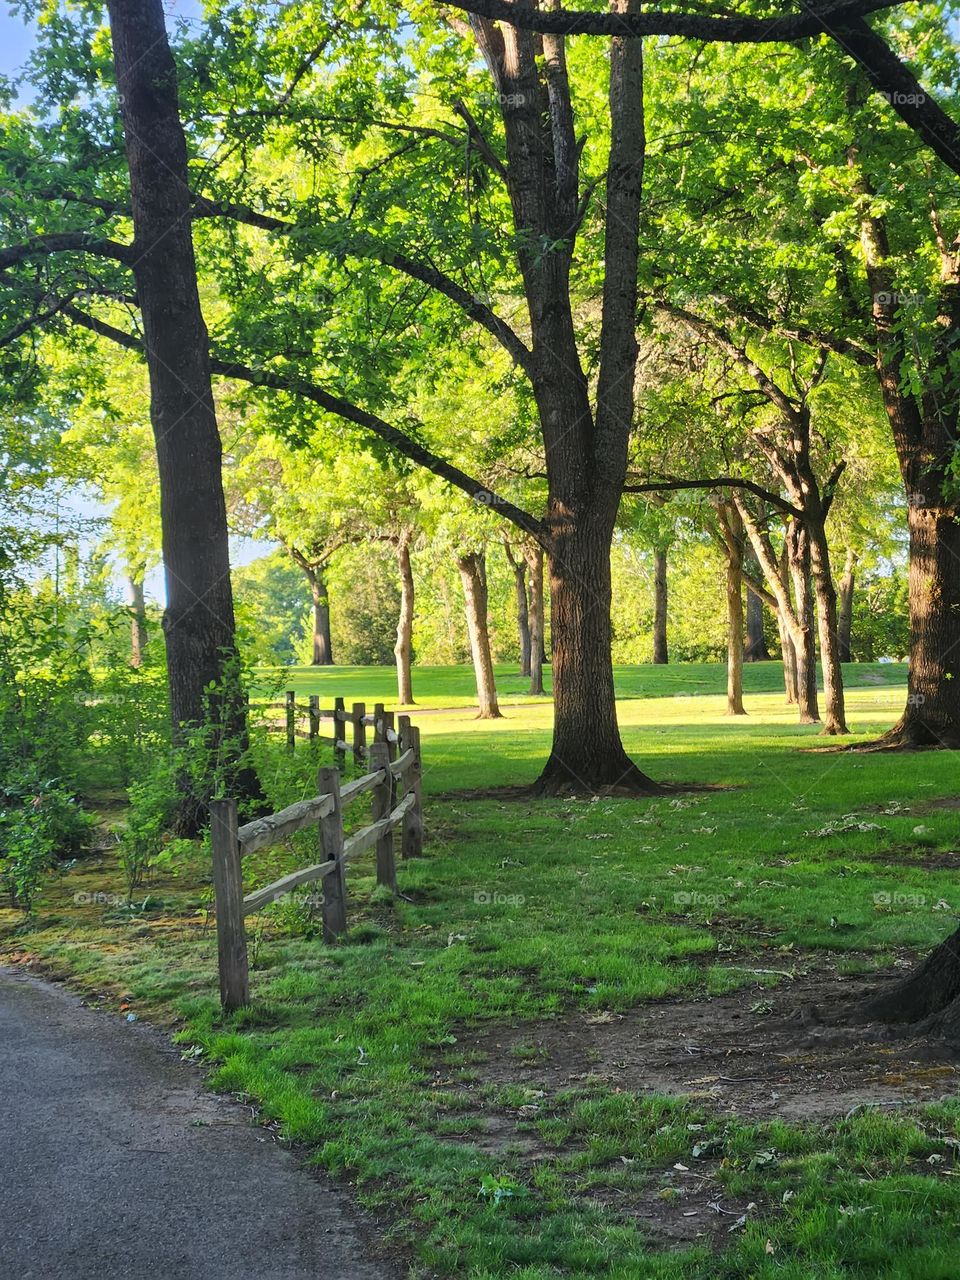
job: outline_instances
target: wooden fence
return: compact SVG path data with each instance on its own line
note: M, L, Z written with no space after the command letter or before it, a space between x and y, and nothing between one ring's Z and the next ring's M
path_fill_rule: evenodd
M377 884L397 892L394 832L399 826L403 859L420 856L423 842L420 735L407 716L400 716L398 730L394 730L392 713L385 713L374 725L376 737L368 749L362 745L371 771L344 784L338 768L330 766L319 769L317 795L239 827L235 799L218 800L211 803L211 831L217 926L221 1002L226 1012L249 1004L249 984L245 917L303 885L323 879L322 915L324 939L329 942L347 933L346 868L351 859L370 848L375 848ZM242 889L242 859L316 824L319 829L319 860L245 896ZM371 822L346 835L343 810L368 791L372 797Z
M367 760L367 728L373 728L375 738L393 742L397 740L393 712L385 711L383 703L374 704L372 713L368 713L364 702L354 702L348 712L343 698L337 696L331 709L321 709L318 695L311 695L306 703L297 701L295 691L287 690L283 702L250 703L252 713L283 711L283 718L261 721L264 728L285 732L287 749L294 753L298 739L313 742L324 741L332 748L337 763L342 769L350 752L356 765L362 765ZM330 721L329 733L321 734L321 722ZM299 727L305 722L307 729Z

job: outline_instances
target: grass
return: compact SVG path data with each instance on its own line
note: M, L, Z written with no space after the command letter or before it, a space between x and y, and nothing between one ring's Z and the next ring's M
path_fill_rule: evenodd
M588 1081L532 1101L521 1087L488 1090L490 1113L508 1108L516 1139L493 1151L480 1142L475 1089L480 1068L461 1048L463 1027L548 1019L577 1008L615 1015L647 1000L719 994L757 980L746 971L773 949L779 958L847 953L851 970L888 965L895 954L928 947L950 932L959 902L954 875L926 861L956 847L956 813L925 804L956 792L956 761L947 753L863 756L820 752L816 729L798 727L778 692L779 667L748 668L747 719L724 718L722 667L634 668L617 672L624 740L644 769L661 780L721 787L650 800L508 801L457 796L458 791L531 781L548 751L550 702L512 707L500 722L470 718L470 673L417 671L421 704L453 707L422 718L428 856L400 867L401 899L383 900L366 861L350 869L351 935L342 946L323 946L302 911L279 907L251 924L253 1008L224 1022L215 995L215 939L205 913L211 895L202 855L156 879L144 911L77 903L74 895L121 892L112 859L83 860L51 884L33 929L17 933L14 915L0 912L0 942L6 955L26 953L79 986L172 1026L186 1053L210 1063L215 1085L253 1100L290 1141L308 1144L311 1159L355 1183L359 1198L385 1214L415 1273L542 1280L559 1276L707 1280L750 1276L762 1280L953 1280L960 1227L960 1191L953 1162L960 1110L956 1103L804 1126L720 1118L698 1102L614 1089ZM756 1202L741 1230L724 1235L721 1247L658 1251L637 1221L616 1210L616 1198L659 1192L664 1170L691 1157L692 1134L710 1141L724 1193ZM903 667L852 668L849 716L859 736L888 727L903 703ZM389 671L338 669L289 675L301 691L388 702ZM271 799L279 805L310 793L316 760L261 744L261 769ZM250 887L304 859L302 846L252 858ZM544 1150L535 1163L523 1157L523 1139L532 1128ZM534 1034L516 1059L537 1054Z

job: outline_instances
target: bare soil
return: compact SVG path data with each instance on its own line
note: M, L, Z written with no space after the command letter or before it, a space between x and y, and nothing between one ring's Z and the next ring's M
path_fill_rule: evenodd
M459 1028L456 1049L470 1065L466 1081L438 1064L434 1085L469 1092L484 1126L481 1134L465 1132L460 1140L531 1163L570 1151L549 1146L530 1125L532 1107L505 1108L489 1100L489 1086L514 1084L543 1092L544 1107L557 1092L577 1086L600 1085L618 1091L688 1097L715 1115L755 1124L778 1118L794 1123L827 1124L867 1108L910 1109L955 1093L960 1079L960 1053L940 1043L891 1037L884 1027L840 1026L844 1010L899 979L912 962L904 956L888 971L845 977L836 967L851 954L833 957L817 954L818 969L769 987L769 976L758 975L757 982L725 996L648 1002L626 1013L574 1011L545 1022ZM653 1171L642 1194L610 1186L591 1193L588 1198L640 1226L663 1248L722 1242L741 1216L769 1206L742 1203L724 1194L711 1159L697 1159ZM770 960L754 959L758 970Z

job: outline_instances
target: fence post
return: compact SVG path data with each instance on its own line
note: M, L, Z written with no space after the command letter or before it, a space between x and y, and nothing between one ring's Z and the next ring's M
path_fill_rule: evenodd
M366 752L366 727L364 721L366 713L364 702L354 702L352 708L353 732L353 753L354 761L357 766L362 766Z
M288 690L285 697L286 707L286 743L288 752L293 752L295 748L296 716L295 696L295 691Z
M422 856L423 842L423 827L421 783L422 769L420 746L420 728L408 724L407 731L401 745L404 749L411 748L414 752L414 760L408 771L406 790L413 793L415 798L412 808L404 815L402 830L402 858L408 859Z
M392 739L391 735L395 735L395 718L394 713L385 711L382 716L383 728L383 736L382 741L387 744L389 753L389 758L391 762L396 759L397 753L397 744L395 736Z
M384 742L373 743L370 752L370 772L382 771L386 778L375 786L372 793L372 820L377 822L389 816L394 806L395 781L391 772L388 745ZM377 839L376 852L377 884L385 886L393 892L397 892L396 870L394 852L393 830L389 828Z
M310 695L309 700L309 738L312 743L318 738L320 721L319 704L319 695Z
M345 705L343 697L336 697L334 704L334 729L333 742L335 757L335 763L339 769L343 769L345 765L346 737L346 720Z
M320 769L318 776L318 791L319 795L330 794L333 798L332 812L320 819L320 844L322 861L333 860L337 866L323 880L323 905L322 912L324 941L331 942L347 933L346 910L345 867L343 859L344 838L339 773L336 768L327 766Z
M218 944L218 958L221 1004L225 1012L231 1012L249 1004L249 983L247 949L243 910L242 878L236 801L232 799L211 801L211 838Z
M374 742L381 742L384 740L383 735L384 723L383 725L384 709L384 703L378 703L374 705L373 715L374 717Z

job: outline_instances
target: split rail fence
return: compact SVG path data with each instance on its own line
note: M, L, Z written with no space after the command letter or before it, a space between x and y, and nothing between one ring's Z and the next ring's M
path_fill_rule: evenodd
M287 690L283 702L251 703L250 710L254 713L284 712L282 719L264 719L261 723L266 729L285 732L287 751L294 752L298 739L313 742L323 742L332 747L336 762L342 769L350 752L356 765L361 765L366 761L368 728L373 728L376 735L380 737L380 726L385 724L387 733L394 732L394 713L385 711L382 703L375 704L372 713L368 713L365 702L354 702L348 712L343 698L337 697L332 708L322 709L318 695L311 695L306 703L297 701L295 690ZM322 724L330 721L329 732L321 733ZM307 729L299 727L306 722Z
M227 1012L249 1004L249 977L245 918L308 882L323 881L322 914L324 940L329 942L347 933L346 869L352 858L375 847L377 884L397 892L395 834L399 827L402 859L416 858L423 852L420 733L407 716L400 716L394 729L394 716L378 707L376 716L359 718L363 731L372 722L376 737L369 747L359 744L370 771L343 784L340 769L331 765L318 770L318 795L238 827L237 802L231 798L211 802L211 834L216 911L221 1002ZM245 896L242 887L242 859L314 825L318 826L319 860ZM344 810L368 791L372 798L371 822L347 835L344 824Z

